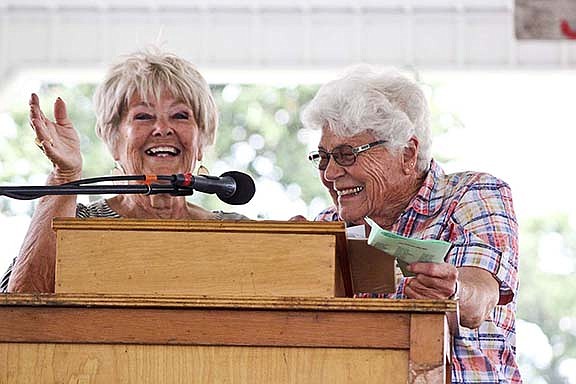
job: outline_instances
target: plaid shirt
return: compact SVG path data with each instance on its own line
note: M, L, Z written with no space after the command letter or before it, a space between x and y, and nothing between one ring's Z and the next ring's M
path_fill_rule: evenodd
M488 174L483 173L465 172L446 175L436 162L432 159L430 171L418 193L390 230L403 236L423 239L435 239L448 241L454 244L445 261L459 267L477 267L489 271L500 283L500 299L489 320L485 320L478 329L460 327L458 335L453 335L452 362L452 383L522 383L515 357L515 326L516 296L518 288L518 247L517 224L513 208L510 188L506 183ZM337 208L333 206L320 213L315 220L322 221L340 221ZM404 298L404 277L399 282L396 293L382 296L389 298ZM370 297L378 297L378 295L362 295Z

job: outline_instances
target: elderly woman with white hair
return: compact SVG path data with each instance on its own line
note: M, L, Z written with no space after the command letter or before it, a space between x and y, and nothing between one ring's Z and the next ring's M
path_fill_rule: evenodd
M343 77L324 85L302 113L304 126L322 130L318 149L308 156L319 170L321 179L336 204L319 214L317 220L333 221L342 220L352 225L364 224L367 216L385 229L406 237L449 241L453 244L443 263L412 263L407 268L416 276L401 278L395 293L382 296L392 298L425 299L458 299L460 309L460 326L457 334L453 334L452 383L520 383L521 379L515 357L515 321L518 262L517 222L514 213L510 188L506 183L489 174L474 172L446 174L431 155L431 137L427 101L420 87L414 82L396 72L380 72L371 67L356 67Z
M191 63L172 54L151 50L137 53L124 57L122 61L111 67L94 95L94 103L97 120L96 131L106 144L122 174L178 174L191 172L202 159L206 146L213 143L218 122L217 109L208 84ZM236 213L214 212L188 202L184 196L121 194L111 198L98 201L87 206L76 203L76 196L47 196L40 199L32 218L30 226L19 255L6 272L0 284L0 290L14 292L54 292L56 240L50 225L54 217L160 218L167 219L237 220L247 218ZM30 101L30 122L36 134L36 143L54 165L47 181L47 185L57 185L81 179L82 161L79 138L68 116L65 102L59 98L54 103L54 121L48 120L40 109L38 95L32 94Z

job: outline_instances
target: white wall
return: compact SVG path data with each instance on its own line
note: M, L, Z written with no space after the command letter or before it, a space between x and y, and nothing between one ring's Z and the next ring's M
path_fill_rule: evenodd
M188 58L202 69L317 69L336 68L359 62L423 69L576 68L576 43L572 41L517 41L514 32L514 4L512 0L216 0L209 1L159 0L138 1L132 0L0 0L0 86L18 71L33 68L92 68L109 63L117 55L131 52L150 43L161 42L165 48Z

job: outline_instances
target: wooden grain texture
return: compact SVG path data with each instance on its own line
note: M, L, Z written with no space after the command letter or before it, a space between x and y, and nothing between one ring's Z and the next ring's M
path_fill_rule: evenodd
M363 239L348 239L348 256L351 272L353 289L355 293L390 293L395 292L396 288L395 277L395 258L367 244L367 241Z
M101 219L54 218L52 225L53 229L58 230L62 229L71 230L96 230L123 231L127 230L136 231L180 231L189 232L193 231L208 232L220 232L224 231L231 232L266 233L313 234L337 234L345 236L346 229L344 222L305 222L264 220L260 221L213 221L192 220L140 219Z
M237 383L292 383L296 384L339 383L357 383L361 384L380 383L407 383L407 359L405 351L304 348L207 347L197 346L162 346L108 345L0 344L0 356L7 356L0 360L0 383L22 384L83 383L97 384L122 383L184 383L188 384Z
M422 384L443 382L447 376L447 366L446 341L449 337L445 316L434 314L414 314L411 316L410 333L410 346L409 377L410 382Z
M352 288L346 244L344 223L335 223L264 221L203 221L108 219L87 219L55 218L52 225L57 233L56 293L97 293L215 295L313 296L317 297L352 296Z
M354 298L287 297L267 297L255 296L247 297L225 296L187 296L177 295L171 296L108 294L0 294L0 309L11 306L50 307L93 307L158 308L184 308L227 309L295 310L326 311L382 312L451 314L457 312L457 302L450 300L433 300Z
M285 311L160 309L99 308L9 307L0 309L0 340L9 342L102 343L147 344L287 346L370 348L409 348L409 314L376 313Z
M453 301L320 298L161 297L116 295L7 295L0 295L0 383L108 383L174 382L301 383L447 383L450 364L446 349L449 337L444 314L456 311Z
M118 231L93 230L89 231L65 231L58 234L58 248L56 270L56 293L125 293L158 294L262 296L304 296L331 297L345 294L336 292L335 279L336 274L335 239L329 235L245 233L202 232Z

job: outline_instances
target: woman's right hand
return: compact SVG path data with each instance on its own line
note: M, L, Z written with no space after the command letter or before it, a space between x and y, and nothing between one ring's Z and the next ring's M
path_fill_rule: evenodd
M55 121L53 122L46 118L39 105L39 98L34 92L30 99L30 123L36 134L36 144L54 165L54 171L57 176L73 180L81 177L82 165L82 158L80 150L80 140L78 134L69 118L67 114L66 106L63 100L59 98L55 101L54 108L54 113Z

